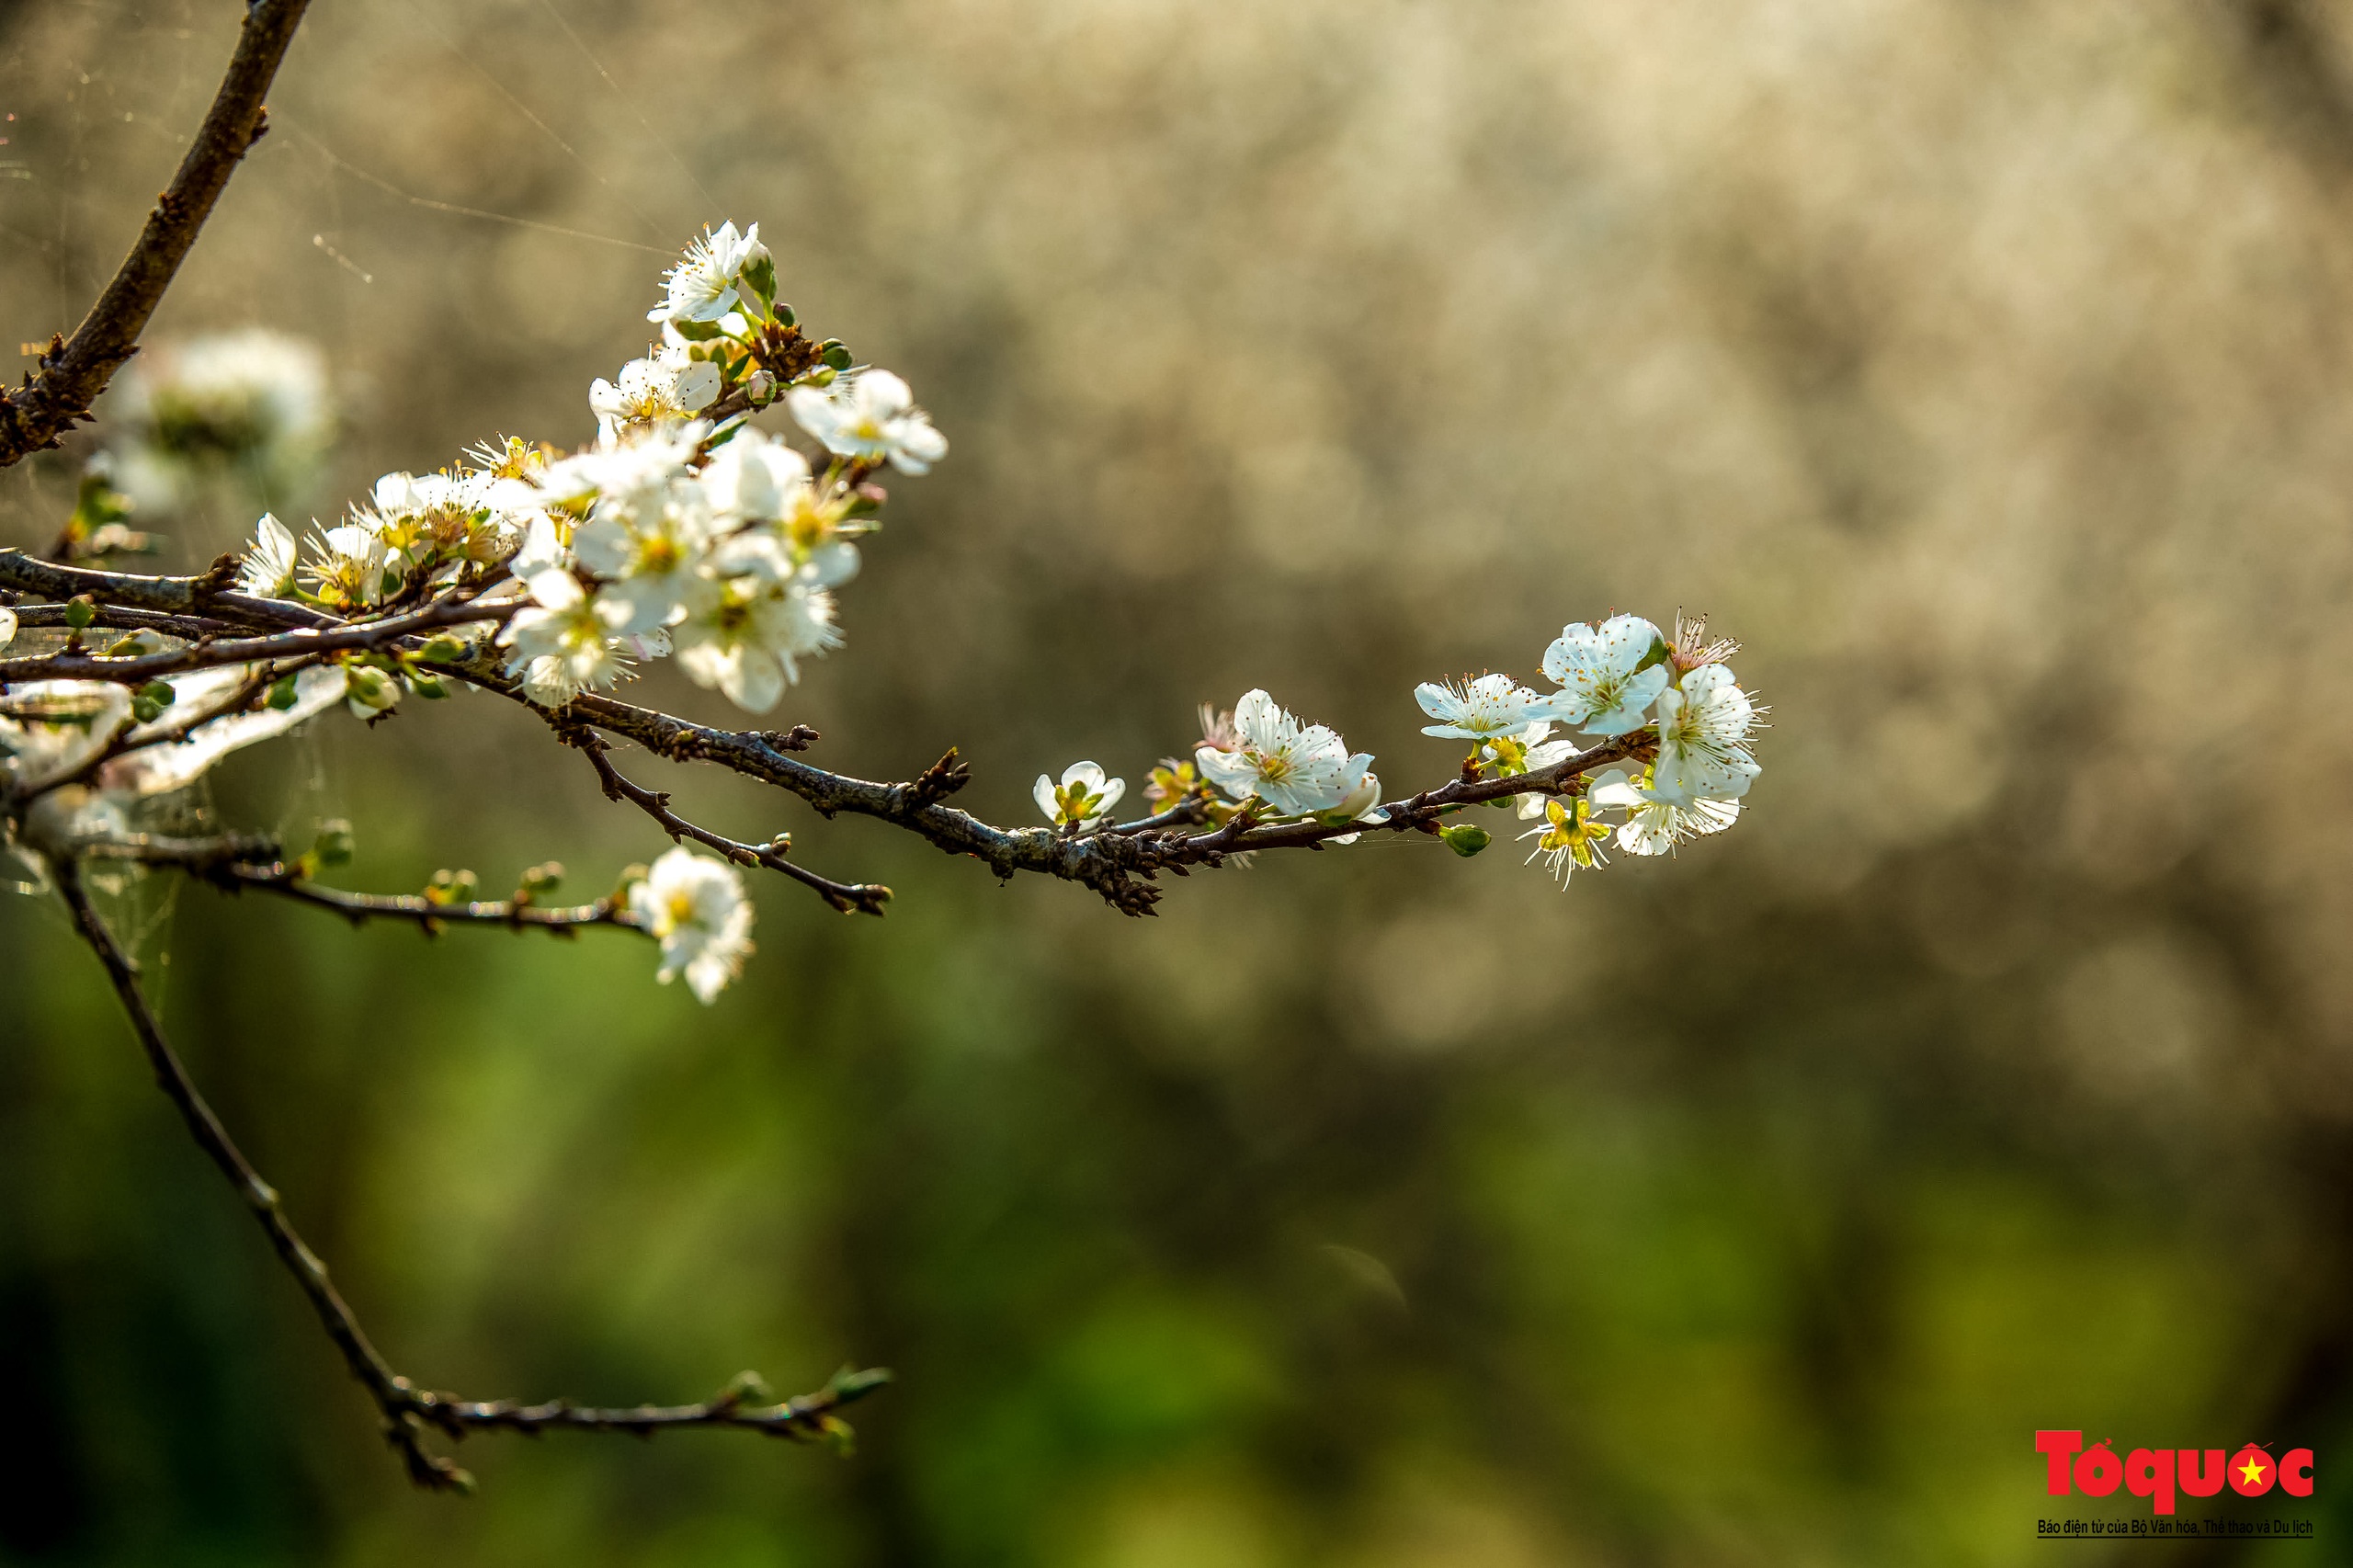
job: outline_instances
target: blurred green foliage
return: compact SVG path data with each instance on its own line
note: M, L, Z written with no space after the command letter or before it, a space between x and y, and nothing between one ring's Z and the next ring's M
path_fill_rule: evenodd
M771 880L747 982L705 1012L628 939L347 929L311 912L146 883L124 899L190 1062L398 1366L473 1397L697 1398L748 1365L797 1390L847 1363L895 1367L849 1460L723 1435L469 1443L476 1500L412 1495L294 1293L147 1083L97 971L45 902L0 904L0 1376L15 1457L0 1466L0 1560L32 1563L1346 1565L1993 1563L2042 1556L2038 1426L2147 1444L2318 1446L2325 1554L2352 1524L2327 1477L2347 1423L2353 733L2334 703L2347 631L2353 31L2298 2L1834 6L1011 0L706 10L593 0L318 4L271 99L272 121L155 326L165 336L262 322L324 343L347 416L322 517L389 468L429 469L492 431L583 440L585 383L638 351L661 256L702 222L758 220L801 318L908 377L956 448L932 478L901 483L832 656L787 704L831 767L904 778L954 742L979 776L964 804L1020 821L1034 775L1086 755L1131 780L1189 740L1192 704L1258 685L1376 752L1393 790L1449 770L1407 696L1415 680L1494 665L1524 672L1567 617L1708 608L1777 712L1748 817L1725 839L1554 888L1513 857L1389 841L1189 879L1143 924L710 775L623 759L713 825L899 890L887 921L845 919ZM7 12L0 305L27 343L74 320L133 231L225 58L234 7L109 2ZM345 885L392 891L468 866L492 892L552 856L586 889L664 846L518 713L465 699L231 763L213 809L239 826L358 824ZM0 540L42 541L74 506L67 460L0 476ZM251 528L224 512L183 530L184 562ZM657 676L649 698L717 718L711 699Z

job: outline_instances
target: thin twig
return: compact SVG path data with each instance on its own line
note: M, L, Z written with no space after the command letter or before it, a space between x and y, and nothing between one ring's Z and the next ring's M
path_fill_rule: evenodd
M208 617L172 614L97 603L91 607L91 626L125 631L151 631L190 641L208 635L228 635L244 629L233 622ZM63 604L33 604L12 607L21 629L49 630L71 628L73 607Z
M233 55L209 110L177 170L111 281L68 341L57 336L40 358L39 373L13 393L0 393L0 468L13 464L29 452L59 445L58 437L82 420L118 368L135 351L139 338L238 164L267 126L263 101L309 0L251 0Z
M669 1427L731 1426L801 1440L845 1440L849 1434L834 1412L889 1381L888 1371L843 1372L820 1391L774 1404L750 1403L759 1381L747 1374L710 1401L689 1405L583 1408L563 1400L527 1405L507 1402L476 1402L415 1387L378 1352L329 1278L327 1268L287 1220L278 1193L262 1179L229 1135L170 1045L140 984L135 967L87 898L78 863L68 858L53 864L54 880L83 937L105 967L160 1085L201 1149L234 1187L301 1289L347 1367L368 1391L385 1420L387 1439L401 1456L412 1482L429 1489L472 1489L472 1477L450 1460L427 1451L423 1439L428 1426L459 1439L476 1430L540 1431L559 1428L624 1431L643 1435Z
M231 835L210 839L131 839L97 845L85 851L87 856L179 869L233 893L252 888L343 915L356 926L379 918L412 922L430 935L449 925L495 926L517 930L543 927L564 937L584 926L605 926L643 932L645 926L624 905L608 897L576 905L541 905L527 896L497 901L438 902L427 896L360 892L318 885L304 864L286 861L275 841Z
M608 799L635 804L660 824L674 840L692 838L738 864L777 870L813 888L837 912L881 915L892 894L887 885L839 882L814 873L786 858L790 839L783 835L763 846L733 840L688 821L670 809L668 793L645 789L622 776L609 760L608 744L585 727L558 725L557 733L565 743L581 750L596 768Z

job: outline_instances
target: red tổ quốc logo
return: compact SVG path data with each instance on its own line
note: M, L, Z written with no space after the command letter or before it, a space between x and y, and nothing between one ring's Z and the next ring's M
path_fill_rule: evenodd
M2216 1496L2226 1485L2239 1495L2256 1498L2277 1489L2292 1497L2310 1497L2313 1491L2313 1453L2310 1448L2296 1448L2275 1459L2263 1446L2248 1442L2233 1456L2219 1449L2135 1449L2120 1458L2107 1438L2086 1449L2081 1430L2037 1430L2034 1447L2047 1460L2047 1493L2056 1497L2077 1492L2095 1498L2111 1495L2121 1483L2132 1495L2151 1498L2155 1516L2174 1515L2178 1493L2200 1498Z

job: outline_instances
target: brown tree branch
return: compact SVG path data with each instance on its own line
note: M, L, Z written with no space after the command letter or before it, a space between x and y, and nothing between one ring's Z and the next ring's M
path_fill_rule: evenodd
M280 846L270 839L229 835L206 840L148 838L93 846L85 851L86 858L128 860L149 866L179 869L233 894L253 888L343 915L357 926L377 918L410 921L432 936L449 925L495 926L516 930L540 928L566 937L580 927L600 926L642 932L646 928L628 909L608 897L576 905L542 905L527 897L497 901L437 902L422 895L365 893L317 885L302 864L284 860Z
M346 624L334 617L289 601L256 597L233 591L239 559L224 553L203 573L181 577L125 574L41 561L15 549L0 549L0 588L59 602L85 595L97 604L168 614L210 614L248 626L334 628Z
M159 198L135 244L70 341L55 340L40 359L40 372L14 392L0 392L0 468L12 464L31 451L57 446L61 435L83 419L117 369L136 350L139 338L241 159L266 131L264 99L309 0L251 0L236 47L210 108L166 190Z
M83 937L102 962L161 1086L198 1144L236 1190L298 1283L350 1370L374 1400L385 1422L387 1439L400 1455L413 1483L429 1489L472 1489L466 1471L424 1447L427 1426L459 1439L478 1429L536 1432L556 1428L627 1431L643 1435L672 1426L733 1426L800 1440L847 1440L849 1430L833 1412L887 1382L887 1371L844 1372L819 1392L774 1404L752 1403L759 1380L747 1374L711 1400L692 1405L583 1409L563 1400L528 1406L509 1402L474 1402L415 1387L378 1352L329 1278L327 1268L286 1218L279 1196L257 1173L232 1139L172 1049L138 981L135 966L88 900L77 861L54 862L54 879Z
M790 837L781 835L762 846L735 841L693 824L668 808L669 795L637 785L620 774L608 758L609 744L587 728L551 721L561 740L583 752L597 770L608 799L635 804L660 824L675 841L690 838L714 849L732 861L746 867L762 867L781 872L813 888L837 912L880 915L892 893L881 884L842 883L814 873L786 858Z
M737 731L697 723L600 693L584 693L554 713L530 701L497 655L485 650L440 672L528 707L570 741L592 730L630 741L671 761L708 761L788 790L827 817L845 812L873 817L914 832L948 854L978 858L1003 879L1029 870L1088 885L1124 914L1150 915L1160 895L1156 872L1221 866L1232 856L1265 849L1319 846L1335 838L1371 831L1434 831L1438 820L1476 805L1529 793L1560 793L1582 776L1617 762L1641 760L1655 742L1643 732L1608 740L1548 768L1508 777L1465 777L1386 805L1381 821L1263 823L1247 811L1210 833L1184 833L1205 814L1194 805L1075 835L1052 827L1000 828L945 803L971 777L952 750L915 779L894 783L862 780L800 761L814 732ZM83 674L120 680L202 665L322 653L348 646L415 652L432 627L503 612L451 598L438 598L408 616L346 622L294 604L233 595L211 587L223 564L203 577L150 578L56 566L0 551L0 585L27 591L87 593L95 599L172 612L200 605L278 631L131 659L0 661L0 680ZM743 865L762 865L812 886L837 908L880 914L887 888L825 880L788 859L778 846L738 844L668 812L666 796L621 778L594 752L608 796L640 804L678 837L692 837Z
M415 612L377 620L340 623L329 629L303 628L266 636L222 640L207 634L183 648L118 659L67 651L17 659L0 659L0 683L72 678L137 686L165 676L206 668L347 651L378 649L426 631L458 624L502 619L517 607L511 604L483 606L466 599L442 598Z

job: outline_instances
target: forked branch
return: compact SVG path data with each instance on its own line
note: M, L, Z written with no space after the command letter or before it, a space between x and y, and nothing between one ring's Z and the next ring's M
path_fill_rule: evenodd
M817 1392L771 1403L757 1379L748 1373L710 1401L689 1405L591 1408L557 1401L536 1404L469 1401L416 1387L395 1371L370 1341L330 1278L326 1267L286 1218L279 1194L257 1174L202 1096L162 1030L130 958L89 900L78 862L63 858L52 866L56 882L82 937L105 967L159 1084L196 1141L252 1212L351 1371L371 1396L384 1420L386 1436L415 1483L432 1489L472 1489L468 1472L424 1443L428 1427L458 1439L475 1430L541 1431L563 1428L651 1433L669 1427L733 1426L800 1440L846 1441L849 1431L834 1412L889 1381L887 1371L844 1372Z

